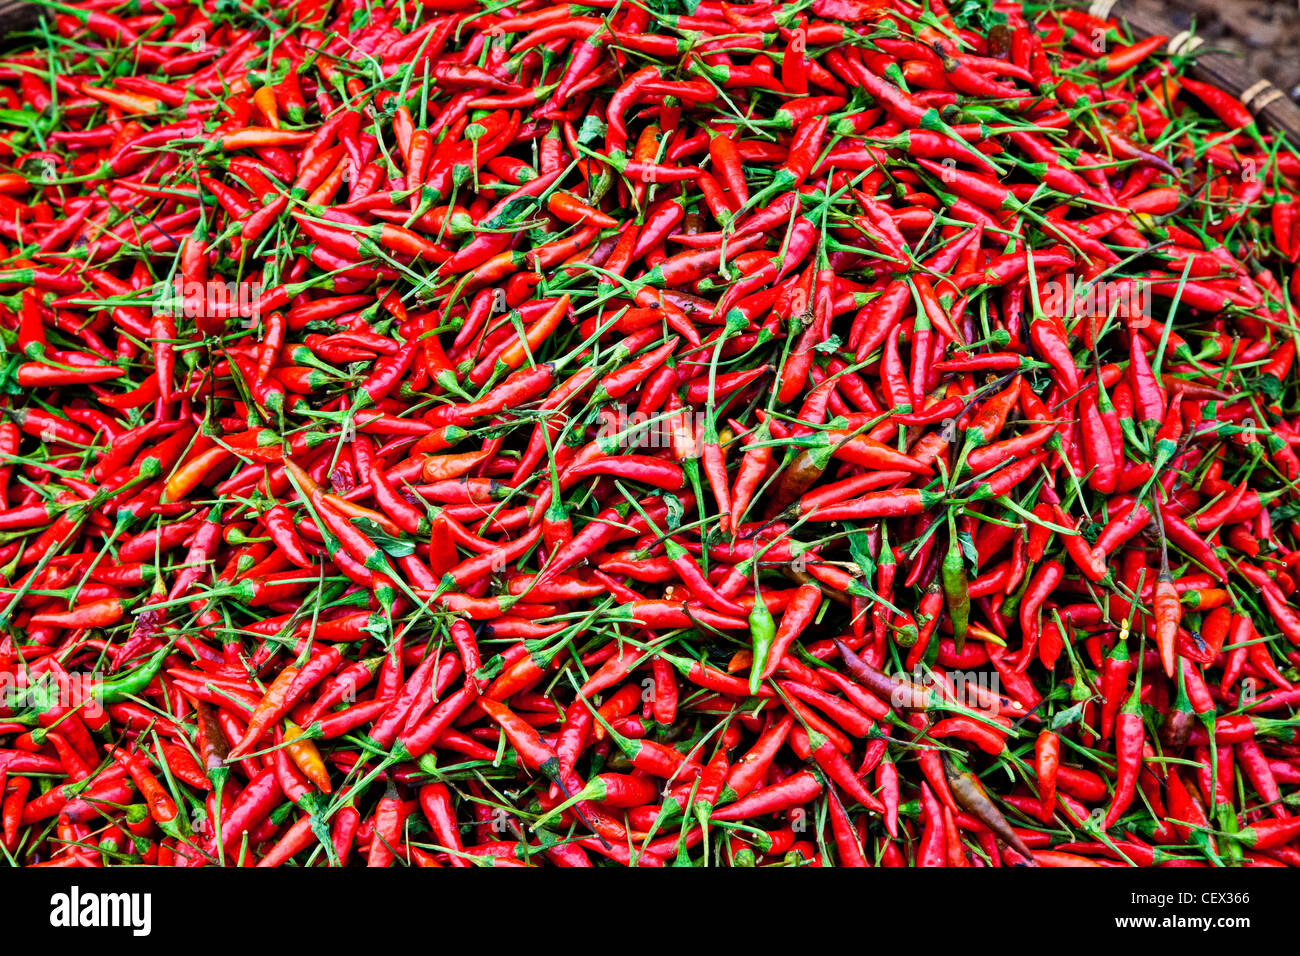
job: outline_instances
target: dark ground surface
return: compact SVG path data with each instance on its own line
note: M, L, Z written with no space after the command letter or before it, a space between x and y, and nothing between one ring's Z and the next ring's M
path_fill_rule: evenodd
M1215 48L1239 55L1252 73L1267 79L1294 99L1300 102L1300 0L1143 0L1143 6L1168 18L1181 30L1189 28L1195 19L1197 33Z

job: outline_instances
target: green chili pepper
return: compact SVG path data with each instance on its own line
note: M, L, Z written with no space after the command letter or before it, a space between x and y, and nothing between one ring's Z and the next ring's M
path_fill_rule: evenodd
M146 663L129 673L114 679L101 682L96 690L104 704L120 703L144 690L159 673L166 658L172 650L175 643L174 639L153 654Z
M971 607L968 582L964 566L964 558L955 527L955 523L950 511L949 516L949 544L941 565L941 578L957 652L962 653L966 639Z
M776 624L760 591L756 589L753 607L748 617L752 642L752 659L749 683L750 694L758 694L760 677L766 666L776 633Z

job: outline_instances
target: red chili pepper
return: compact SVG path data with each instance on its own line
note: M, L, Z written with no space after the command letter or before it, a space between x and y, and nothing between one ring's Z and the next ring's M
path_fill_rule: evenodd
M1117 716L1115 732L1116 741L1117 777L1114 793L1103 824L1107 828L1113 826L1130 806L1135 796L1139 772L1141 768L1145 738L1145 727L1139 708L1142 670L1139 666L1133 690Z

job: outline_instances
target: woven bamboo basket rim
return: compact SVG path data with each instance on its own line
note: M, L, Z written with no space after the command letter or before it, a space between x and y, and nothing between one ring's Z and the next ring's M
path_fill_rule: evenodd
M1196 78L1208 81L1239 98L1263 126L1287 137L1293 145L1300 149L1300 105L1271 83L1251 73L1240 59L1230 54L1209 49L1212 44L1190 30L1180 30L1167 18L1139 8L1137 0L1092 0L1086 11L1102 19L1113 18L1126 24L1137 38L1159 35L1170 37L1164 46L1166 51L1179 56L1199 52L1190 71Z

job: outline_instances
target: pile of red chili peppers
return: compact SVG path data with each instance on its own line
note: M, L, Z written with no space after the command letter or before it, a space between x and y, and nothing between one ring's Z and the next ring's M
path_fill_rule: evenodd
M938 0L814 0L806 4L435 0L412 4L53 1L29 44L0 60L0 629L0 848L22 865L400 865L1274 866L1300 864L1300 601L1300 395L1294 363L1300 281L1300 155L1231 96L1185 75L1192 61L1078 11L1002 2L950 10Z

